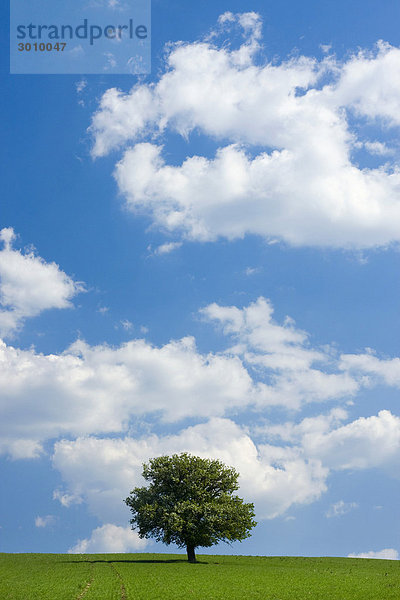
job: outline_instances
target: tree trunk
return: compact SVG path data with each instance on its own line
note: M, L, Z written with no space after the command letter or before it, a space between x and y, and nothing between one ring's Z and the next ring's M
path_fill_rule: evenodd
M186 550L187 548L187 553L188 561L191 563L195 563L196 561L195 550L195 546L193 545L188 544Z

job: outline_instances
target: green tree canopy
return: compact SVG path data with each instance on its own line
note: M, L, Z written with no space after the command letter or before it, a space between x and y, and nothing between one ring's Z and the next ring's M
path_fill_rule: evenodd
M244 539L250 536L250 530L256 525L253 503L246 503L233 493L239 488L238 483L239 475L235 469L228 467L218 460L205 459L185 453L171 455L151 459L148 464L143 464L143 478L150 483L147 487L135 487L125 501L133 516L130 522L141 538L153 538L166 544L176 543L179 547L186 547L189 562L196 562L195 551L196 547L209 547L221 541L230 542Z

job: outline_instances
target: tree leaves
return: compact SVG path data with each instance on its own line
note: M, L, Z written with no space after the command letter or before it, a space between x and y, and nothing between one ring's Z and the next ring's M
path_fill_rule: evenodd
M256 524L254 520L254 504L245 502L233 493L239 488L237 471L224 465L221 461L201 458L185 453L151 459L148 464L143 464L143 477L151 484L147 487L135 488L125 501L132 511L132 529L137 529L140 537L148 538L152 537L167 544L174 543L180 547L193 548L201 546L208 547L221 541L230 542L244 539L250 536L250 531Z

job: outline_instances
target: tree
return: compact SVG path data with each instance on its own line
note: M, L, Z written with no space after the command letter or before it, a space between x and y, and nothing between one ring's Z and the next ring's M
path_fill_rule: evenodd
M232 493L238 489L238 474L235 469L225 466L221 461L205 459L185 453L171 455L151 459L148 464L143 464L143 478L151 484L146 487L135 487L125 501L134 516L131 520L132 528L138 530L139 537L144 538L152 537L168 545L175 542L180 548L186 547L188 562L196 562L195 549L199 547L209 547L221 541L228 542L245 539L250 536L250 531L256 524L253 503L246 503Z

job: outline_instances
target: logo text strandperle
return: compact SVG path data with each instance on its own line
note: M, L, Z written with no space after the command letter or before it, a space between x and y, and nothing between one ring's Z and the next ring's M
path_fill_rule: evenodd
M104 37L108 39L121 39L127 35L129 39L135 39L142 40L146 39L148 35L146 26L141 24L135 27L133 19L129 19L128 24L122 25L107 25L104 27L97 25L88 24L88 19L84 19L83 23L74 28L72 25L57 25L53 24L49 25L38 25L31 23L28 25L17 25L17 39L41 40L44 32L44 39L52 40L79 39L89 39L90 45L94 45L94 41Z

